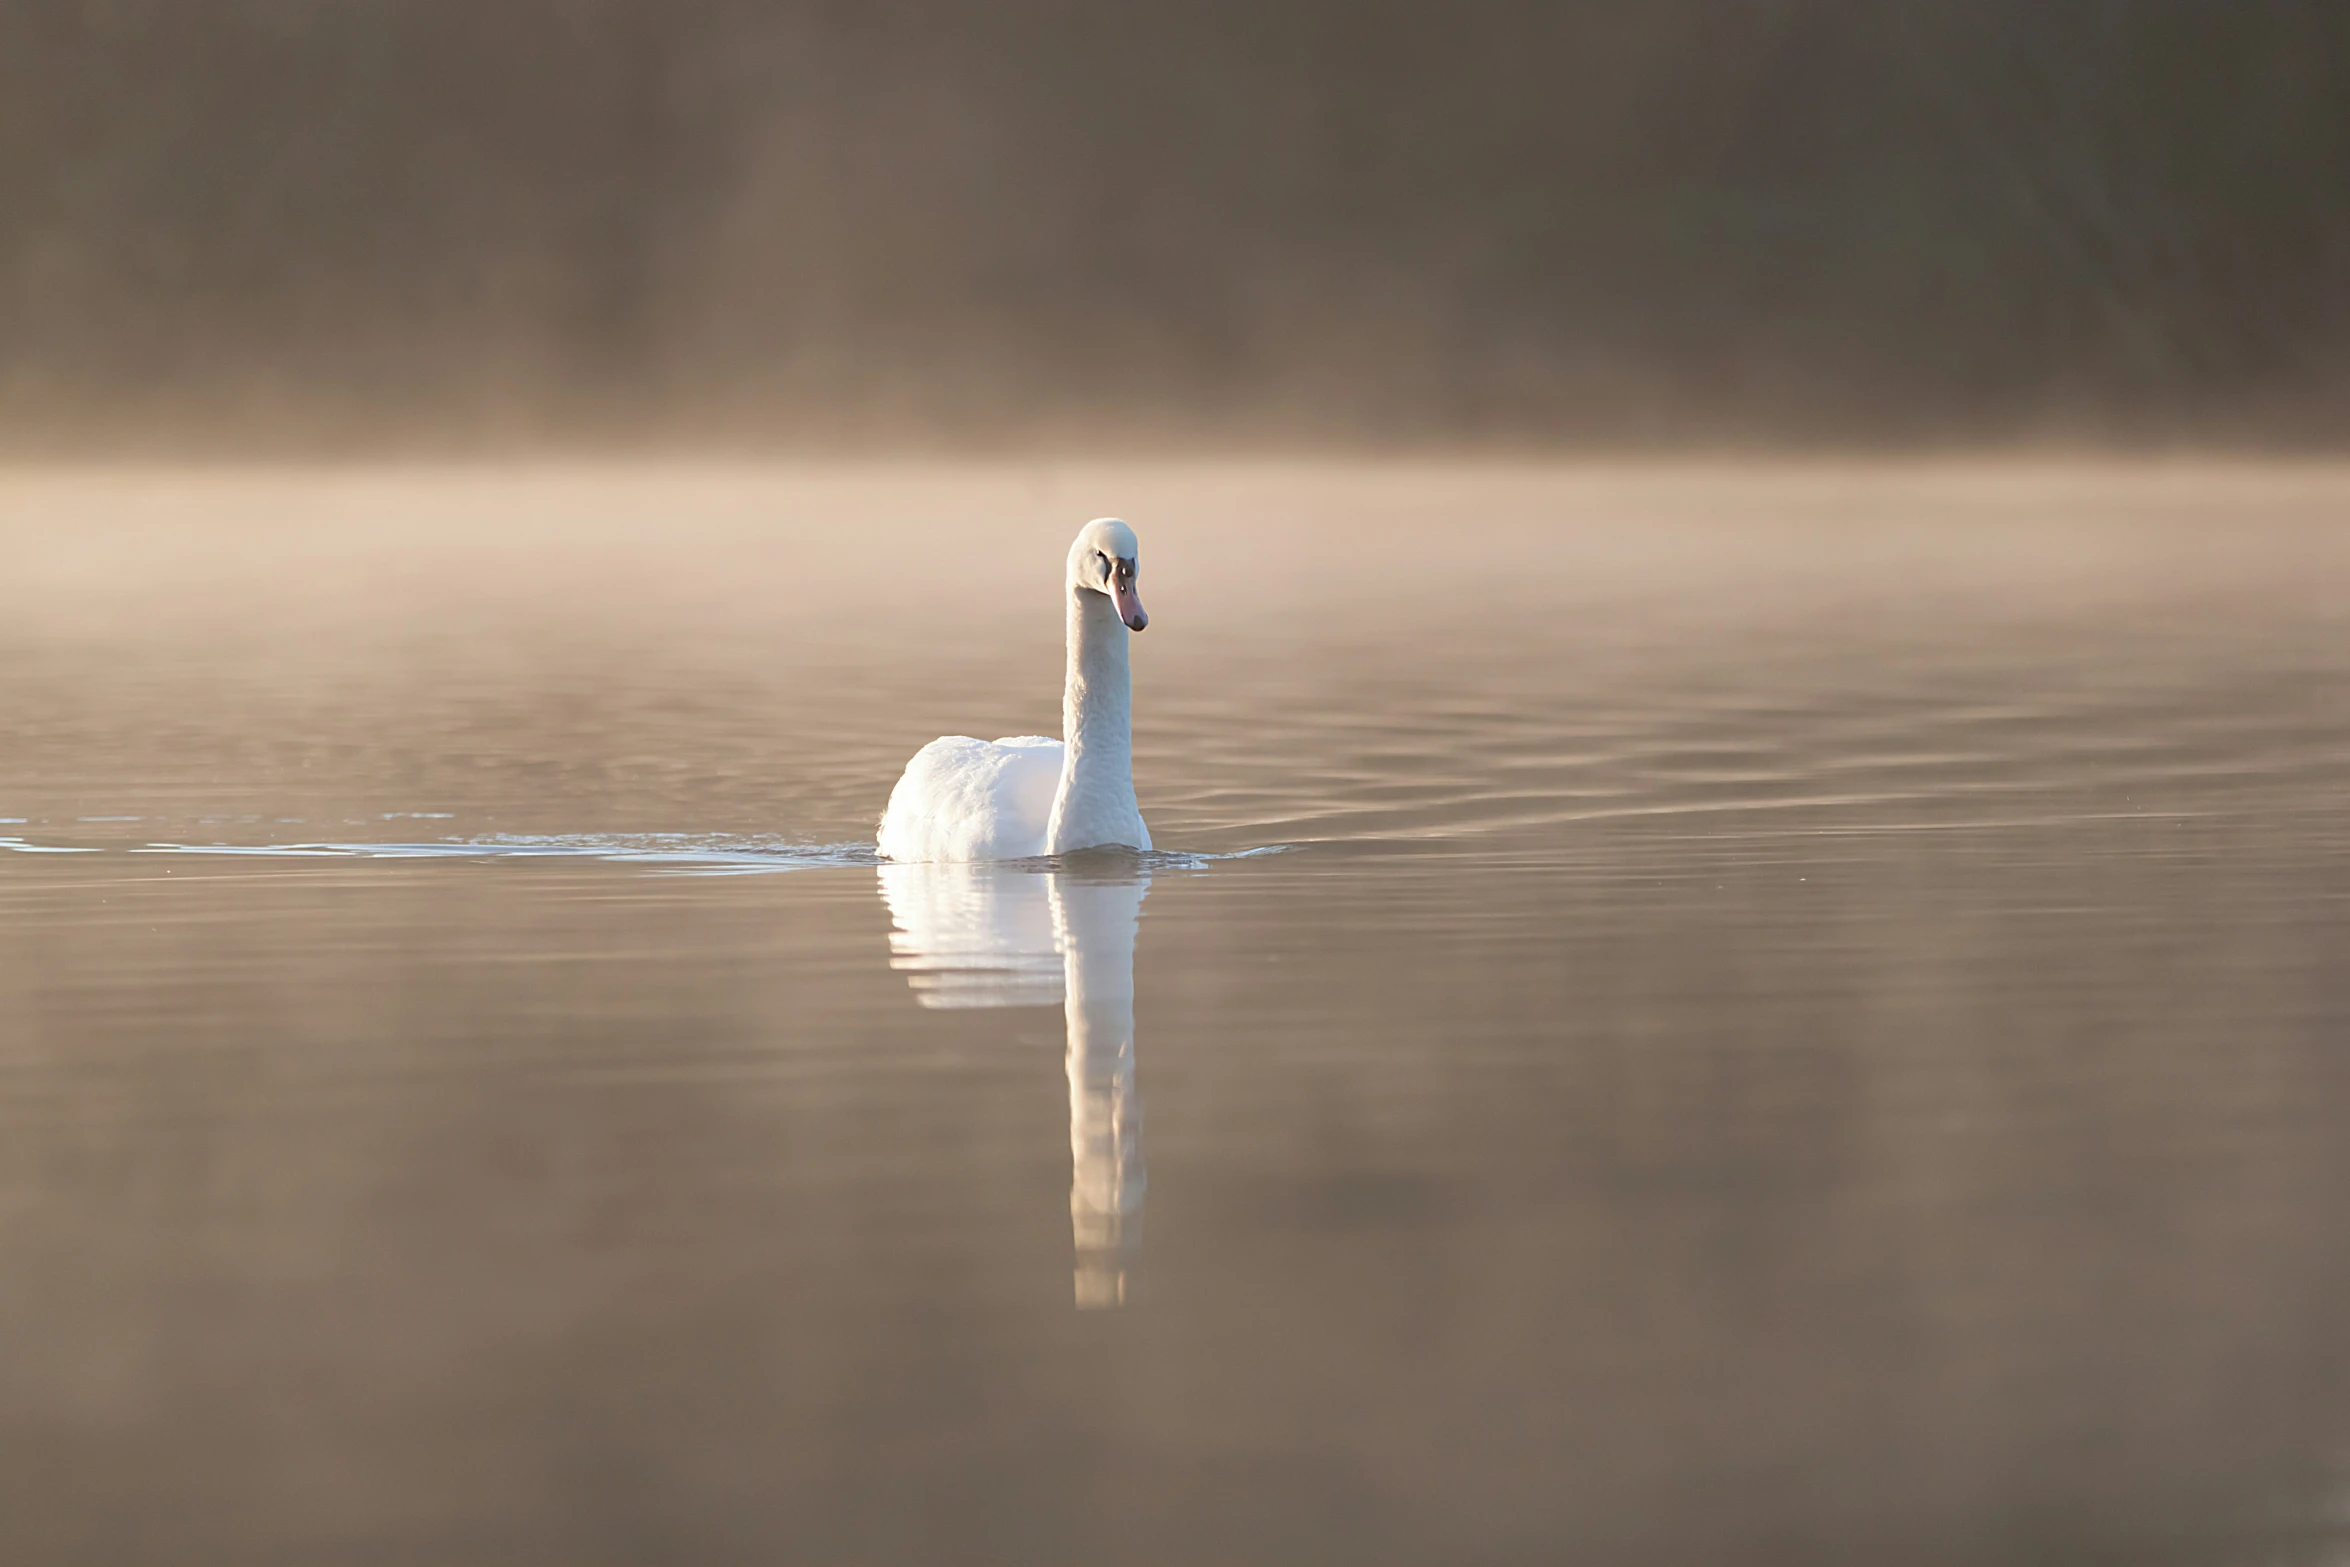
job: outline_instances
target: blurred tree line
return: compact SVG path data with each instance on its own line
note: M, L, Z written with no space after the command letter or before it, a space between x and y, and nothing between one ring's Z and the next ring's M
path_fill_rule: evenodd
M1220 0L1130 6L1058 0L12 0L0 10L0 419L15 445L431 446L622 440L726 447L1064 442L1284 445L2166 441L2331 444L2350 431L2350 7L2328 0Z

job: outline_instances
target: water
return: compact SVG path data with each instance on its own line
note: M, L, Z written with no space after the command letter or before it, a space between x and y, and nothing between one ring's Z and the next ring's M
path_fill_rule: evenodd
M2338 1560L2350 1445L2350 828L2350 477L2328 469L1219 469L18 474L0 487L1 732L0 893L0 1558L64 1562L1390 1561L1394 1562ZM934 734L1048 732L1058 719L1058 562L1078 521L1114 511L1139 525L1152 628L1137 645L1137 784L1162 854L961 873L875 866L871 827L899 765Z

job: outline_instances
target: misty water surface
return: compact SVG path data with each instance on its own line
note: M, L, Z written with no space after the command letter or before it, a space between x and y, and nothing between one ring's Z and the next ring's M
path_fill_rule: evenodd
M2334 1548L2350 1422L2350 1178L2349 482L2330 470L1336 470L1263 468L20 473L0 488L1 733L0 1060L0 1556L34 1561L2012 1561L2321 1559ZM1152 627L1136 646L1137 786L1162 854L964 873L877 868L871 828L899 766L926 739L1057 726L1062 549L1094 514L1135 522Z

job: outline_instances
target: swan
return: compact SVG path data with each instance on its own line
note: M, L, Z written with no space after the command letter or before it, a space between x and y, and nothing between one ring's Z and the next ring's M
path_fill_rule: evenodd
M1095 847L1151 848L1132 783L1128 633L1143 631L1149 622L1137 595L1138 546L1134 531L1118 518L1099 518L1080 530L1066 558L1067 668L1063 707L1064 739L1021 735L988 742L965 736L943 736L918 750L893 789L878 831L878 853L891 861L991 861L1057 855Z

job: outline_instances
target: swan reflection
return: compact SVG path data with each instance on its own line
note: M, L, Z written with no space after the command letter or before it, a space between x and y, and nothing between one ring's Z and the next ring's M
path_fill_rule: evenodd
M1076 1304L1082 1309L1120 1306L1140 1245L1145 1172L1141 1141L1142 1110L1135 1086L1133 960L1140 908L1150 880L1127 855L1111 855L1093 865L1041 873L998 864L892 863L880 867L881 889L893 919L891 967L905 973L919 1003L936 1008L1063 1005L1065 1011L1072 1161L1071 1206Z

